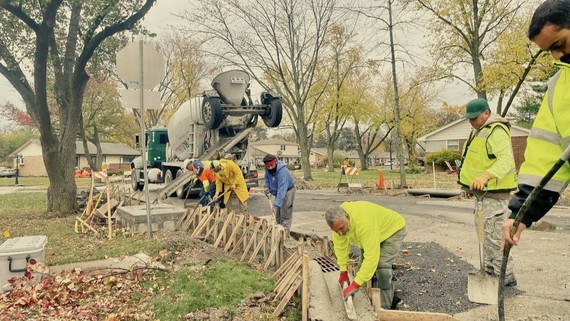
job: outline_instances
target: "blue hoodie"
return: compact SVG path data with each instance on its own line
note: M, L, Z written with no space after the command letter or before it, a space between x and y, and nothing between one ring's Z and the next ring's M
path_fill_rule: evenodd
M281 207L288 189L294 187L294 179L293 177L282 161L278 160L276 167L276 171L274 173L270 173L266 167L265 172L265 187L269 189L270 193L276 197L273 207L277 210Z

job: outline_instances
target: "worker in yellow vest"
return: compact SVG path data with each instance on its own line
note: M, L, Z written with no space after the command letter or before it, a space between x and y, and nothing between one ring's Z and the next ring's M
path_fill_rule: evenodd
M570 166L567 161L545 186L534 202L530 206L512 239L510 233L515 218L531 192L559 158L570 142L570 95L568 94L570 86L570 0L547 0L536 9L529 25L528 37L544 51L550 51L555 60L554 64L560 69L549 81L548 88L533 124L532 129L528 138L525 153L525 160L520 169L518 190L509 203L509 208L512 212L509 219L503 224L503 248L506 241L515 246L520 239L522 231L543 217L556 203L570 181Z
M512 148L510 132L510 123L502 117L491 113L488 103L485 99L480 98L469 101L466 107L466 117L473 128L466 142L463 147L461 164L459 171L459 182L467 193L476 193L479 199L482 199L482 207L484 218L483 264L486 273L496 276L500 274L502 259L500 248L502 240L502 225L508 217L508 203L512 191L516 189L516 170ZM517 283L513 271L512 257L509 257L505 277L505 286L513 286ZM477 209L477 202L476 200L474 214Z

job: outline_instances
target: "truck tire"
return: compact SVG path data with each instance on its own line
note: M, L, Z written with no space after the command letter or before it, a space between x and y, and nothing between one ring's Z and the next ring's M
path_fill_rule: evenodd
M183 186L176 190L176 194L179 199L184 199L186 195L185 191L185 187L183 184ZM178 170L176 174L176 177L178 177L183 174L182 170Z
M133 169L131 175L131 182L132 188L134 191L138 191L143 190L144 186L144 183L140 183L139 180L140 174L139 170L135 169Z
M262 116L262 118L266 126L271 127L278 127L282 119L282 104L280 98L275 98L270 101L270 104L266 111Z
M173 180L173 175L171 171L169 170L168 169L164 175L164 181L165 185L169 185Z
M219 98L211 97L204 97L202 107L202 115L204 122L204 126L208 129L218 129L221 124L223 120L223 112L221 106L221 102Z

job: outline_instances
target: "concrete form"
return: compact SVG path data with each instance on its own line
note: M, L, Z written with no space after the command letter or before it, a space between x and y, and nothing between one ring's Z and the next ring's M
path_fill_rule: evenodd
M151 221L152 231L164 230L169 231L174 231L178 221L184 214L186 210L183 208L165 204L151 206ZM148 231L146 205L139 205L137 206L126 206L117 208L116 216L117 220L122 226L130 228L133 233L142 233Z

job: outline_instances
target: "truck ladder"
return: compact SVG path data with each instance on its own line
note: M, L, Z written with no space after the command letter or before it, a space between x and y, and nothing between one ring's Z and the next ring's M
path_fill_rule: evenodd
M199 159L202 160L209 160L221 158L235 146L248 136L255 128L247 128L236 135L236 136L222 139L215 145L203 154ZM182 175L177 176L171 183L165 186L158 191L158 199L164 200L174 192L194 179L196 175L189 171L184 171Z

